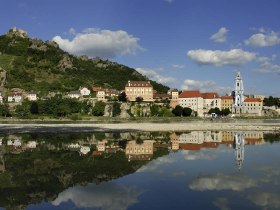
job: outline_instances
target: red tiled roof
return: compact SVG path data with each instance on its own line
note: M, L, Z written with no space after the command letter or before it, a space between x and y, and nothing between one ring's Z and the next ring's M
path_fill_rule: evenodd
M151 86L150 81L128 81L128 84L127 82L126 87L152 87L152 84Z
M245 98L244 102L261 102L261 99L259 98Z
M204 99L213 99L218 97L218 94L214 92L209 92L205 93L202 93L203 100Z
M199 90L193 90L189 91L183 91L179 96L179 98L193 98L202 97L202 95Z
M231 96L222 96L219 98L224 99L229 99L233 100L233 97Z

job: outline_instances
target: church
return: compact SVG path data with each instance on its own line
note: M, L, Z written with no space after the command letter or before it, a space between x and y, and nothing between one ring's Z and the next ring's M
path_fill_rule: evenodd
M243 80L240 72L237 72L235 79L235 89L232 93L233 99L232 110L232 114L235 114L241 116L262 116L263 102L262 98L258 97L259 96L253 97L246 97L244 94L244 89Z

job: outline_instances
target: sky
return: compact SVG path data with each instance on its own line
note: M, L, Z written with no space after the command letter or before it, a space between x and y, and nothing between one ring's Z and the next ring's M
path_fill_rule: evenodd
M0 0L0 34L6 33L10 28L15 27L26 30L30 37L56 41L62 49L77 56L86 55L92 58L96 56L123 64L133 68L151 79L173 88L185 90L217 91L221 96L234 90L234 77L239 70L243 78L245 94L256 94L279 97L280 91L280 0L274 0L78 0L47 0L43 1L33 0Z

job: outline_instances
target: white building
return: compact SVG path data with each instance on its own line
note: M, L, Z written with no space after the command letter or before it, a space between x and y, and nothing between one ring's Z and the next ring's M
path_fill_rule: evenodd
M76 98L77 99L81 97L80 91L72 91L67 94L68 97L73 99Z
M4 103L3 102L3 98L0 92L0 104Z
M29 101L36 101L37 99L37 94L34 92L29 92L29 94L28 92L26 96Z
M90 90L88 88L84 87L80 87L80 93L82 96L86 96L90 95Z
M178 101L180 106L184 107L188 107L192 109L192 110L197 112L198 116L203 116L203 98L201 92L197 90L191 90L187 91L183 91L179 96L179 98Z
M97 91L97 92L96 96L98 101L105 101L106 100L105 97L106 95L105 90L101 90Z

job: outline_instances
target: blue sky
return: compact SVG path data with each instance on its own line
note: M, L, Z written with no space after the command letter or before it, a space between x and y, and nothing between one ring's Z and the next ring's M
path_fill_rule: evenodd
M0 20L0 33L4 34L10 28L14 26L26 30L30 36L46 40L55 40L64 50L77 55L86 54L91 57L99 56L135 68L152 79L178 89L199 89L203 91L217 91L222 94L233 90L235 73L239 70L244 78L245 94L258 94L280 96L280 12L280 0L274 0L82 0L78 1L70 0L48 0L43 1L33 0L14 0L4 1L0 0L1 5Z

